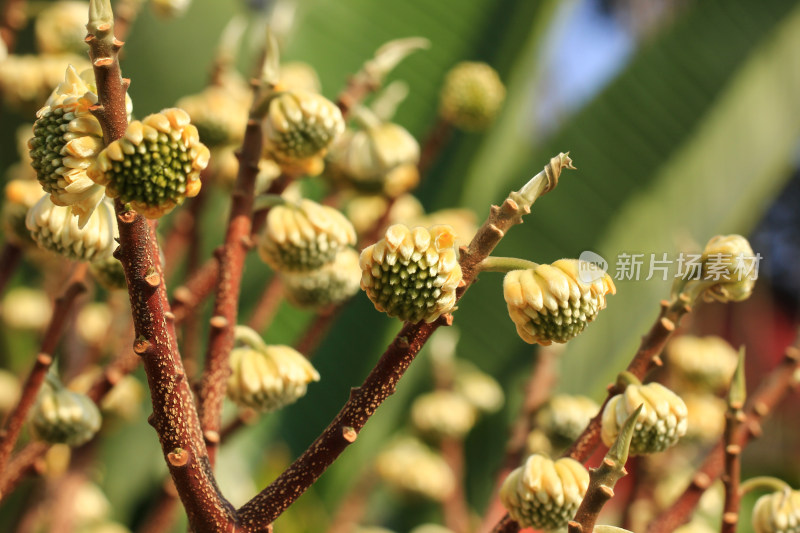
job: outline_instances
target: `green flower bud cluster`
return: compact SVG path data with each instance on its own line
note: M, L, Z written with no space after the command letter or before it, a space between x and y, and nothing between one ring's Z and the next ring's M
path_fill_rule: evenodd
M612 446L623 424L639 405L643 405L643 410L639 414L630 446L630 454L635 455L661 452L674 445L686 433L688 425L688 410L682 399L673 392L659 383L650 383L645 385L629 384L623 393L612 397L608 402L603 412L601 436L605 445Z
M589 473L582 464L570 458L562 458L554 461L542 455L534 454L529 456L524 465L511 472L505 480L500 490L500 499L512 518L524 527L532 527L537 529L554 530L564 527L574 516L587 490L589 483Z
M227 395L238 406L263 412L274 411L286 405L293 403L306 394L308 383L320 380L319 374L304 356L289 346L266 345L256 332L243 326L237 326L235 333L239 346L232 349L230 357L231 374L228 380Z
M456 300L455 291L462 279L462 272L458 261L454 244L456 236L450 226L435 226L429 229L418 227L412 230L400 223L388 227L384 238L363 250L360 259L362 273L361 286L377 309L407 322L433 321L454 308Z
M401 492L424 497L436 501L442 501L455 489L455 479L452 471L445 460L441 456L419 440L409 437L405 437L394 442L381 451L376 459L375 468L381 479L391 487Z
M98 156L88 171L89 177L97 183L105 186L107 196L129 203L134 210L149 218L159 218L183 202L184 198L196 196L201 188L200 173L208 164L210 153L207 147L200 142L197 128L191 124L189 115L181 109L171 108L130 123L123 137L109 144Z
M510 316L516 325L518 334L525 342L549 345L554 342L565 343L582 332L606 305L605 295L616 291L613 281L607 273L599 271L589 271L591 265L582 261L571 259L561 259L550 265L540 265L533 269L510 271L503 280L504 296ZM588 271L592 278L584 276Z
M460 129L471 131L478 131L486 129L492 123L499 111L505 98L505 88L496 71L486 64L478 62L462 62L453 67L447 74L440 95L439 113L442 118Z
M333 261L315 270L300 273L284 272L280 273L287 296L291 303L298 307L319 309L341 304L356 293L360 287L361 271L359 267L359 254L353 249L348 247L341 250L337 253Z
M100 428L102 420L99 409L86 395L80 394L65 388L59 383L46 383L41 390L37 402L32 410L31 419L32 428L37 437L50 443L62 443L71 446L78 446L87 442L95 435Z

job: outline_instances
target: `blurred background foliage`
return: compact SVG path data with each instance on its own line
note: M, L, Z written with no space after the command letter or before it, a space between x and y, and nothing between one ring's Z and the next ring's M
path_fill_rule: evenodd
M800 4L792 0L652 0L543 0L297 0L293 26L282 48L283 59L305 61L317 69L325 95L334 99L350 75L388 39L419 35L431 40L430 50L411 55L389 77L407 81L411 91L394 119L422 141L435 123L439 89L446 71L460 60L481 60L493 65L507 85L507 101L498 122L484 134L453 133L417 194L427 210L465 206L483 218L489 207L534 174L557 152L570 150L578 170L565 174L557 190L538 202L532 215L503 240L497 253L546 262L592 250L607 258L611 272L620 252L645 254L644 279L650 256L698 250L715 233L757 233L754 248L764 257L758 301L729 307L706 305L685 328L694 332L717 333L751 346L756 374L772 362L795 317L798 285L797 259L797 170L800 123ZM347 305L313 359L323 379L310 387L307 397L235 437L222 451L218 468L223 492L238 505L267 483L312 441L363 379L400 325L376 311L361 293ZM138 117L172 106L180 96L199 91L205 84L218 37L231 15L246 12L251 23L239 66L247 74L273 2L252 0L248 3L195 0L183 18L163 21L144 9L129 34L122 65ZM483 419L467 438L467 495L475 510L484 510L504 451L508 426L521 402L521 386L536 352L518 338L506 313L498 275L484 274L463 300L455 317L461 337L457 353L501 381L509 399L503 412ZM669 281L617 281L618 294L586 333L568 345L561 358L559 390L602 398L605 386L627 362L669 291ZM390 437L407 426L409 401L431 387L430 356L425 351L352 448L276 523L276 532L320 531L377 452ZM133 526L153 497L165 471L153 430L143 420L107 434L96 474L111 501L116 520ZM373 495L365 520L402 530L439 516L436 505L402 501L380 488ZM265 336L268 342L292 343L312 316L283 306ZM0 133L0 174L15 161L13 135L18 125L33 118L4 108ZM269 275L267 267L251 256L245 275L241 313L247 316ZM24 335L2 333L4 357L14 369L27 369L35 343ZM217 195L206 216L207 251L219 243L228 200ZM787 460L797 483L798 456L757 460L767 469ZM13 519L14 499L0 510L0 523ZM18 51L31 50L29 27L21 33ZM18 285L37 278L24 271L15 278Z

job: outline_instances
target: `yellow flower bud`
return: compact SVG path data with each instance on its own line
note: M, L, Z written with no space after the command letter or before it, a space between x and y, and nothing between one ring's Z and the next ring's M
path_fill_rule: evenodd
M52 443L62 443L71 446L78 446L87 442L100 430L101 418L100 412L96 405L85 395L71 391L58 384L45 383L41 389L36 405L32 408L31 417L32 429L39 439Z
M550 265L540 265L534 269L510 271L504 278L504 296L511 319L516 325L518 334L526 343L548 345L553 342L564 343L581 333L606 305L606 293L615 294L616 289L612 279L607 273L591 270L591 265L582 261L571 259L561 259ZM588 278L583 274L593 274Z
M638 417L630 447L630 455L661 452L677 443L680 437L686 435L688 413L686 405L680 397L659 383L650 383L645 385L628 385L623 393L612 397L603 411L601 436L605 446L611 446L616 439L620 429L629 416L642 404L644 407Z
M344 211L360 236L371 230L382 218L387 209L389 209L387 224L403 223L409 225L410 220L418 220L425 214L420 202L412 194L405 194L395 199L390 208L389 201L384 195L357 195L346 201ZM420 222L416 222L409 227L420 225L426 227L437 224L424 224Z
M754 533L795 533L800 531L800 491L786 490L764 495L757 500L753 510L752 521Z
M231 375L228 380L227 395L234 403L243 408L250 408L264 412L273 411L293 403L306 394L308 383L320 380L319 374L305 357L291 347L275 345L267 346L253 330L239 326L236 329L237 340L245 344L232 350L230 356Z
M339 305L358 292L360 285L361 271L359 265L359 254L351 248L345 248L338 252L334 261L310 272L294 273L289 272L281 274L287 297L297 307L321 309L334 305Z
M483 372L473 365L461 362L458 366L453 385L453 390L462 396L476 409L484 413L493 413L499 411L503 405L505 399L503 389L493 377Z
M88 171L89 177L97 183L106 187L106 194L112 198L117 198L148 218L159 218L183 202L186 197L196 196L201 188L200 173L208 164L210 153L207 147L200 142L197 128L191 124L189 115L181 109L171 108L146 117L141 121L134 121L129 124L123 137L113 142L104 148Z
M181 98L177 103L177 107L186 111L191 118L191 122L197 128L200 141L211 148L229 144L241 143L248 119L250 97L245 87L235 86L209 86L200 93Z
M21 387L19 379L13 374L6 370L0 369L0 419L5 419L5 416L16 406L21 394Z
M702 254L701 261L703 268L702 276L703 280L719 280L704 292L704 296L708 299L713 299L721 302L740 301L748 299L754 287L757 268L756 257L747 239L739 235L716 235L707 244Z
M375 467L378 474L389 486L401 492L425 497L435 501L442 501L455 489L455 481L452 471L444 459L438 454L421 442L413 438L408 437L393 442L382 451L376 459Z
M282 63L280 67L280 76L279 85L286 90L294 91L298 90L316 93L321 93L321 84L318 75L312 66L303 62L294 61L290 62Z
M274 269L283 272L307 272L321 267L334 261L340 251L356 243L355 231L351 223L338 210L303 198L298 203L288 203L273 207L268 214L266 224L258 242L258 250L262 259Z
M400 223L388 227L384 238L363 250L360 257L362 273L361 286L377 309L407 322L432 321L454 309L456 300L455 291L462 279L462 273L454 244L456 236L449 226L435 226L429 229L418 227L411 230Z
M80 217L80 224L84 224L104 193L103 187L94 183L87 174L87 170L103 148L103 133L99 122L88 109L97 102L97 96L94 92L94 78L92 70L86 70L80 76L71 65L67 70L63 81L51 95L46 104L37 113L37 119L33 127L34 136L28 140L31 163L44 190L49 193L52 203L61 206L72 206L73 213Z
M707 443L714 442L721 437L725 426L725 415L727 408L726 401L709 393L686 393L682 397L687 408L687 430L684 438Z
M382 192L390 197L396 197L416 187L419 181L418 165L420 154L419 144L409 132L397 124L389 123L375 123L360 131L348 130L333 143L327 158L326 173L335 180L343 182L361 191L368 192Z
M68 52L72 53L85 54L87 47L85 42L87 14L89 7L88 2L76 1L61 1L48 4L37 16L35 22L35 33L38 51L44 54L56 54Z
M537 453L527 458L524 465L511 472L505 480L500 490L500 499L512 518L522 526L540 529L553 530L565 527L575 514L585 494L589 484L589 473L582 464L570 458L562 458L554 461Z
M599 412L600 406L592 399L584 396L559 394L553 396L545 407L538 412L536 417L537 425L551 437L571 442L579 436L586 427L591 419Z
M422 433L442 437L463 438L476 423L476 412L472 405L461 395L452 391L438 390L418 397L414 402L411 409L411 419L415 428Z
M322 158L326 150L336 137L344 131L344 122L341 112L337 106L319 94L303 91L288 91L279 93L270 100L268 113L263 125L266 151L281 167L291 172L302 172L311 175L320 174L323 166Z
M666 349L668 367L671 372L675 374L686 388L704 389L714 391L726 390L730 383L738 363L738 354L728 342L721 338L715 336L697 337L689 335L684 335L671 340Z
M458 128L471 131L478 131L486 129L493 121L500 109L505 97L505 88L496 71L486 63L472 62L461 62L451 69L446 76L440 96L439 114L445 120L451 123Z
M182 16L188 9L191 3L191 0L150 0L149 4L154 14L159 17L165 19L172 19Z
M91 214L83 227L79 227L78 219L73 214L72 207L61 207L53 204L46 194L29 210L26 220L26 226L40 247L60 254L75 260L94 261L105 259L111 256L116 246L116 238L118 234L113 205L109 199L103 199Z
M0 93L8 108L15 108L25 112L34 111L44 103L48 96L61 82L64 78L64 72L68 65L73 65L78 72L92 68L86 57L72 54L61 54L59 55L10 55L4 60L0 62Z
M4 295L0 309L0 314L6 326L13 329L22 330L43 330L49 322L52 314L52 305L51 300L43 290L24 287L16 287L11 289Z
M34 242L25 224L25 220L29 210L42 196L42 188L36 180L12 180L7 183L5 190L6 200L2 208L2 221L6 237L9 241L21 246L30 244Z

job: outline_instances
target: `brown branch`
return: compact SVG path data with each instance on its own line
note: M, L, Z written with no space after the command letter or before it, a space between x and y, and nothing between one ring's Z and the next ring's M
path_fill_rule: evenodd
M155 500L155 504L147 514L141 524L137 529L137 533L167 533L173 530L174 523L177 517L177 513L179 500L175 487L170 478L163 483Z
M121 201L115 201L121 244L115 254L124 267L135 328L134 351L142 357L151 393L153 412L149 420L158 434L167 465L186 509L194 533L229 531L235 528L235 514L231 506L221 495L213 477L200 430L200 426L191 391L174 341L173 316L169 308L154 228L144 217L129 210ZM87 40L96 80L99 102L94 111L101 124L107 144L123 136L127 125L125 95L128 84L121 76L117 54L123 44L113 36L113 18L109 0L93 0L90 4L90 17Z
M21 480L30 472L36 469L36 461L49 449L49 445L43 442L36 441L30 443L25 446L15 455L4 469L0 473L0 499L4 499L9 494L13 492Z
M6 242L3 247L2 252L0 252L0 295L3 294L8 283L13 276L21 261L23 249L15 243Z
M252 245L251 234L255 184L259 162L263 148L263 136L261 125L264 111L259 109L265 87L259 82L253 82L254 98L245 132L242 148L239 154L239 168L232 196L232 204L224 244L216 252L219 270L210 334L205 360L205 367L199 389L199 411L201 424L208 451L209 459L213 467L219 438L223 401L230 371L228 357L234 345L233 330L237 323L240 289L245 258Z
M178 287L173 291L173 298L171 305L175 323L180 324L188 316L195 311L200 304L212 293L217 281L219 274L219 264L216 258L210 259L199 268L195 274L191 276L185 284Z
M126 39L131 27L136 20L144 0L118 0L115 4L114 22L115 34L117 38L124 41Z
M446 144L452 134L453 129L450 123L439 117L430 130L422 146L418 167L421 178L424 179L436 159Z
M491 531L493 533L517 533L520 531L520 527L518 523L512 519L509 515L504 515Z
M800 336L792 346L787 347L783 360L779 364L767 377L746 403L744 411L744 421L738 425L735 435L731 441L742 450L751 438L758 438L762 433L761 424L787 394L796 387L795 373L800 369ZM725 468L725 443L722 439L708 455L703 464L696 473L690 485L682 495L650 523L647 533L669 533L688 521L700 498L713 481L721 476Z
M443 457L454 474L455 486L442 503L445 526L455 533L467 533L471 531L470 522L470 511L468 506L464 489L464 454L463 441L459 439L445 436L440 443L440 449Z
M452 316L445 315L433 323L406 323L360 387L351 390L350 398L331 423L301 456L271 484L239 510L240 522L246 532L261 531L310 487L352 442L381 403L393 393L398 382L431 334L442 324L450 323ZM509 229L522 221L522 216L530 212L530 207L537 198L553 189L563 168L571 168L571 160L563 153L551 160L545 170L535 176L519 191L512 192L500 206L492 206L489 216L474 237L468 248L462 248L460 262L464 281L456 293L459 299L477 276L477 265L491 253Z
M326 533L352 533L363 517L368 507L369 498L374 490L377 478L372 470L368 470L361 475L355 485L339 506L330 526Z
M87 263L82 262L75 265L62 295L56 299L50 322L46 330L40 346L40 350L33 368L25 381L19 401L8 417L7 423L0 446L0 472L4 471L12 451L19 437L26 418L29 411L35 402L42 384L53 360L53 353L62 334L66 323L72 316L71 310L77 298L87 290L84 281L88 267Z

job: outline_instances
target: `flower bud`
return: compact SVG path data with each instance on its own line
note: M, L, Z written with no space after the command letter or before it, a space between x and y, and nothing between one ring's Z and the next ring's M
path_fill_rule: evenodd
M43 330L48 325L52 312L52 304L50 299L43 290L24 287L16 287L11 289L4 295L0 311L4 324L11 329L36 331Z
M265 227L258 242L258 250L262 259L274 269L283 272L307 272L321 267L334 261L340 251L355 244L356 238L352 224L338 210L303 198L298 203L288 203L270 208Z
M478 131L486 129L491 124L498 113L505 97L505 88L496 71L486 63L472 62L462 62L453 67L447 74L440 95L439 113L442 118L460 129L471 131Z
M85 41L86 31L86 19L89 7L88 2L76 1L61 1L48 4L37 16L35 20L35 32L37 48L41 54L57 54L67 52L81 54L85 54L87 46Z
M456 236L450 226L435 226L428 229L417 227L412 230L401 224L395 224L388 228L383 239L363 250L360 257L362 273L361 286L377 309L407 322L432 321L454 309L456 300L455 291L462 279L462 273L454 244Z
M752 522L754 533L795 533L800 531L800 491L786 490L764 495L757 500L752 513Z
M109 291L126 289L127 283L122 263L112 255L92 262L89 267L91 273L95 280L104 288Z
M82 226L104 194L103 188L92 181L87 174L87 170L104 146L102 129L97 119L89 112L89 108L97 102L97 96L94 92L94 78L91 70L84 71L80 76L71 65L67 70L63 81L51 95L46 104L37 113L37 119L33 127L33 136L28 142L32 164L42 188L49 193L53 204L61 206L73 206L73 213L79 217Z
M343 182L361 191L370 193L381 192L390 197L396 197L416 187L419 181L418 165L420 154L419 144L409 132L397 124L389 123L376 123L358 131L348 130L333 143L327 158L326 172L335 180Z
M713 299L724 303L734 301L741 301L749 298L754 286L757 273L757 259L747 239L739 235L714 236L707 244L701 258L703 280L714 280L718 281L705 291L704 296L707 300Z
M452 471L445 460L438 454L421 442L413 438L407 437L396 441L388 446L377 455L375 467L378 474L390 487L405 493L422 496L435 501L442 501L455 489L455 480Z
M336 137L344 131L344 120L338 107L321 95L304 91L287 91L276 94L269 103L269 110L263 125L266 151L280 166L290 172L297 172L315 175L322 171L323 164L321 159L327 148Z
M404 194L397 198L389 206L389 200L382 195L357 195L346 201L344 211L359 235L363 235L372 230L375 225L380 222L387 210L389 210L387 223L391 224L398 223L407 223L411 220L417 220L425 214L421 203L412 194ZM427 225L417 222L413 226L420 225L427 227L434 224Z
M537 424L545 433L553 438L557 438L570 443L579 436L594 416L599 412L600 406L592 399L584 396L559 394L553 396L545 407L538 412L536 416Z
M500 500L514 520L524 527L531 527L539 529L554 530L565 527L575 514L585 494L589 484L589 473L582 464L570 458L563 458L553 461L542 455L534 454L527 459L524 465L511 472L505 480L500 490Z
M315 270L301 273L294 273L288 272L281 275L287 297L295 306L303 308L323 309L335 305L339 305L358 292L360 285L361 271L359 265L359 254L351 248L344 248L338 252L334 261Z
M305 91L315 93L321 93L321 84L318 75L312 66L306 63L297 61L282 63L280 67L280 78L279 85L286 90L295 91Z
M687 429L684 439L709 443L714 442L721 437L725 426L725 415L727 408L726 401L709 393L690 393L681 396L687 408Z
M91 68L91 64L85 57L72 54L63 54L59 55L10 55L4 60L0 62L0 94L8 107L26 112L33 112L43 104L49 95L59 84L64 78L64 72L68 65L73 65L78 72Z
M476 421L476 412L472 405L461 395L451 391L443 390L438 390L418 397L414 402L411 409L411 419L414 426L421 433L438 437L450 437L459 439L464 437L474 425Z
M74 260L95 261L109 258L116 246L115 240L118 235L113 206L110 200L104 198L91 214L83 227L79 227L78 219L73 216L72 207L61 207L53 204L46 194L29 210L26 220L26 226L40 247L60 254Z
M21 246L35 243L25 224L26 217L29 210L42 196L42 188L36 180L12 180L7 183L5 190L6 200L2 208L2 216L3 228L8 241Z
M457 235L456 246L467 246L478 231L477 218L474 212L468 209L453 208L455 209L445 209L425 214L421 213L417 216L409 217L407 224L411 226L419 225L426 227L437 225L448 225L452 227Z
M275 345L266 346L256 332L240 326L236 328L237 340L245 344L235 348L230 353L230 364L232 372L228 380L227 393L229 398L240 407L253 409L263 412L273 411L293 403L306 394L308 382L320 380L319 374L305 357L291 347Z
M171 19L181 17L188 9L191 3L191 0L151 0L149 2L151 9L156 16L163 19Z
M443 526L436 524L422 524L412 529L409 533L454 533L453 531Z
M615 294L616 288L608 273L592 270L590 263L572 259L561 259L550 265L540 265L534 269L510 271L504 278L504 295L510 317L516 325L517 332L526 343L548 345L553 342L564 343L581 333L606 305L606 293Z
M691 388L718 391L725 390L729 386L738 362L738 354L725 339L715 336L697 337L689 335L685 335L674 339L667 345L667 361L669 370L675 374L687 388Z
M13 374L6 370L0 369L0 419L5 419L6 415L16 406L21 394L21 387L19 379Z
M88 171L89 177L97 183L106 187L106 194L112 198L118 198L125 203L130 203L132 208L148 218L159 218L183 202L184 198L196 196L201 188L200 173L208 164L210 153L207 147L200 142L197 128L190 123L189 115L181 109L171 108L148 116L141 121L134 121L129 124L123 137L113 142L104 148Z
M503 390L497 381L491 376L481 371L475 366L462 363L458 366L453 385L453 390L462 396L477 410L484 413L493 413L500 410L505 400Z
M209 86L200 93L181 98L177 103L177 107L186 111L191 118L191 122L197 129L201 142L211 148L229 144L241 143L248 120L248 105L250 98L245 87L234 86Z
M612 397L608 402L603 412L601 436L605 446L611 446L616 439L620 429L627 419L640 405L644 406L637 420L630 446L630 454L635 455L661 452L677 443L680 437L686 435L688 413L686 405L680 397L659 383L650 383L645 385L628 385L623 393Z
M31 412L31 422L34 433L42 440L52 443L61 443L75 447L87 442L100 430L101 418L100 412L95 404L85 395L71 391L58 384L45 383L40 391L38 399Z

